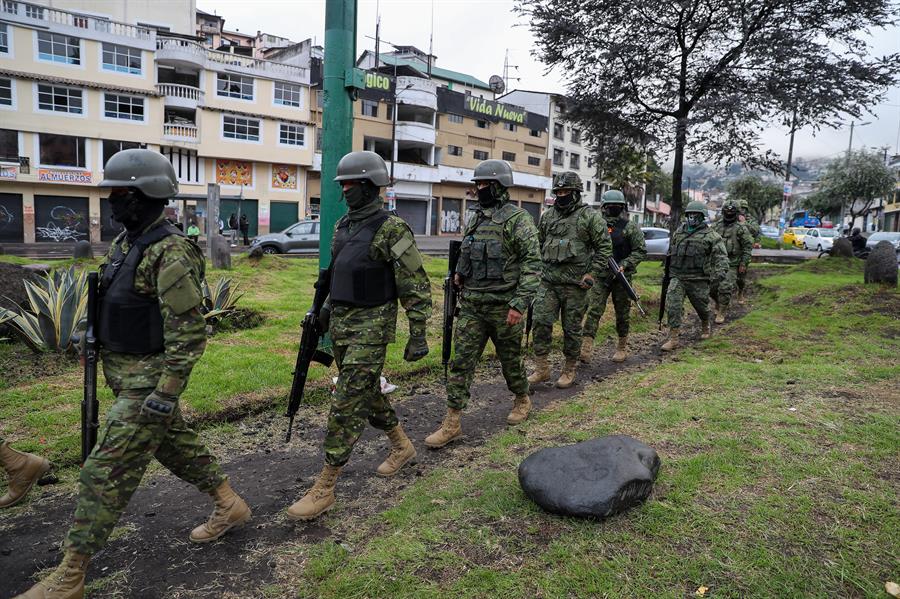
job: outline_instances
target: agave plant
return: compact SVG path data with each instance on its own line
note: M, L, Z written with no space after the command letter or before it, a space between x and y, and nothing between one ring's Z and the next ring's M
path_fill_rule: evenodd
M204 278L203 282L204 310L204 316L207 321L223 316L235 310L236 303L244 294L237 292L238 284L229 278L220 277L211 289Z
M20 306L18 313L11 310L0 308L0 322L6 322L19 337L35 352L48 351L68 351L72 346L72 335L81 326L86 315L87 297L87 270L77 271L72 265L67 269L58 269L32 280L24 281L29 307Z

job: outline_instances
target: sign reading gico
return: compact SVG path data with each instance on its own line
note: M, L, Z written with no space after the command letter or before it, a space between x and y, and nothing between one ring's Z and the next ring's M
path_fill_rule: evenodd
M376 101L393 101L394 96L396 89L396 83L394 78L381 73L370 71L364 71L364 86L359 91L359 97L364 99Z

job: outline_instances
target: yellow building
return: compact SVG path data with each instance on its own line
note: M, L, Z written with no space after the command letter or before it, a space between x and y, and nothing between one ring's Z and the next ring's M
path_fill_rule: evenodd
M309 69L301 51L290 64L217 51L203 45L196 37L196 8L193 0L124 0L99 4L82 1L25 2L5 0L0 4L0 242L65 241L110 239L119 230L97 188L107 159L119 149L145 147L159 151L172 161L180 180L180 193L169 209L183 222L197 221L204 228L207 184L221 185L223 219L237 211L250 217L251 235L285 228L305 212L307 170L312 165L315 129L310 119ZM102 15L97 7L114 12Z

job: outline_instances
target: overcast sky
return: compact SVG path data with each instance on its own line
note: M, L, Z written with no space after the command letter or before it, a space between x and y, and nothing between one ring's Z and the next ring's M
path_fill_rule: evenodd
M509 71L520 81L510 81L510 88L559 92L565 92L564 82L557 73L545 73L545 67L530 55L534 40L521 18L513 14L513 0L358 0L357 55L365 49L374 49L375 26L377 5L381 15L381 40L403 45L415 45L427 53L433 13L433 50L439 66L471 74L485 81L493 74L503 75L504 58L508 49L510 64L519 67ZM325 0L197 0L197 8L225 17L225 29L254 33L258 30L299 41L312 37L321 45L324 37ZM872 124L854 129L853 148L889 146L889 153L900 153L900 86L890 90L884 103L873 109L873 114L861 120ZM795 156L804 157L834 156L846 151L849 139L849 127L838 130L826 129L814 137L805 130L796 135ZM873 42L877 55L900 51L900 29L875 32ZM783 156L787 153L787 131L772 126L763 132L762 139L765 145Z

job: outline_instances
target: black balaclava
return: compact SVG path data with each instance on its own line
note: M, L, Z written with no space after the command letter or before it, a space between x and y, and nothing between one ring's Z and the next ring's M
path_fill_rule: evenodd
M353 185L343 192L343 196L350 210L356 210L364 207L371 203L378 198L378 187L367 180L363 180L357 185Z
M604 216L608 220L614 220L619 218L622 213L624 206L620 204L608 204L602 207L602 212Z
M489 181L489 184L485 187L477 189L478 200L481 208L484 209L489 209L495 207L499 202L499 198L502 188L496 181Z
M724 223L730 224L736 221L738 216L738 209L733 207L723 208L722 215Z
M120 223L126 228L129 238L134 238L161 215L168 200L147 197L139 189L130 188L123 192L111 193L109 198L113 219Z
M563 195L557 194L555 198L554 207L559 210L565 212L576 204L577 204L580 199L580 192L577 190L559 190L570 192Z

